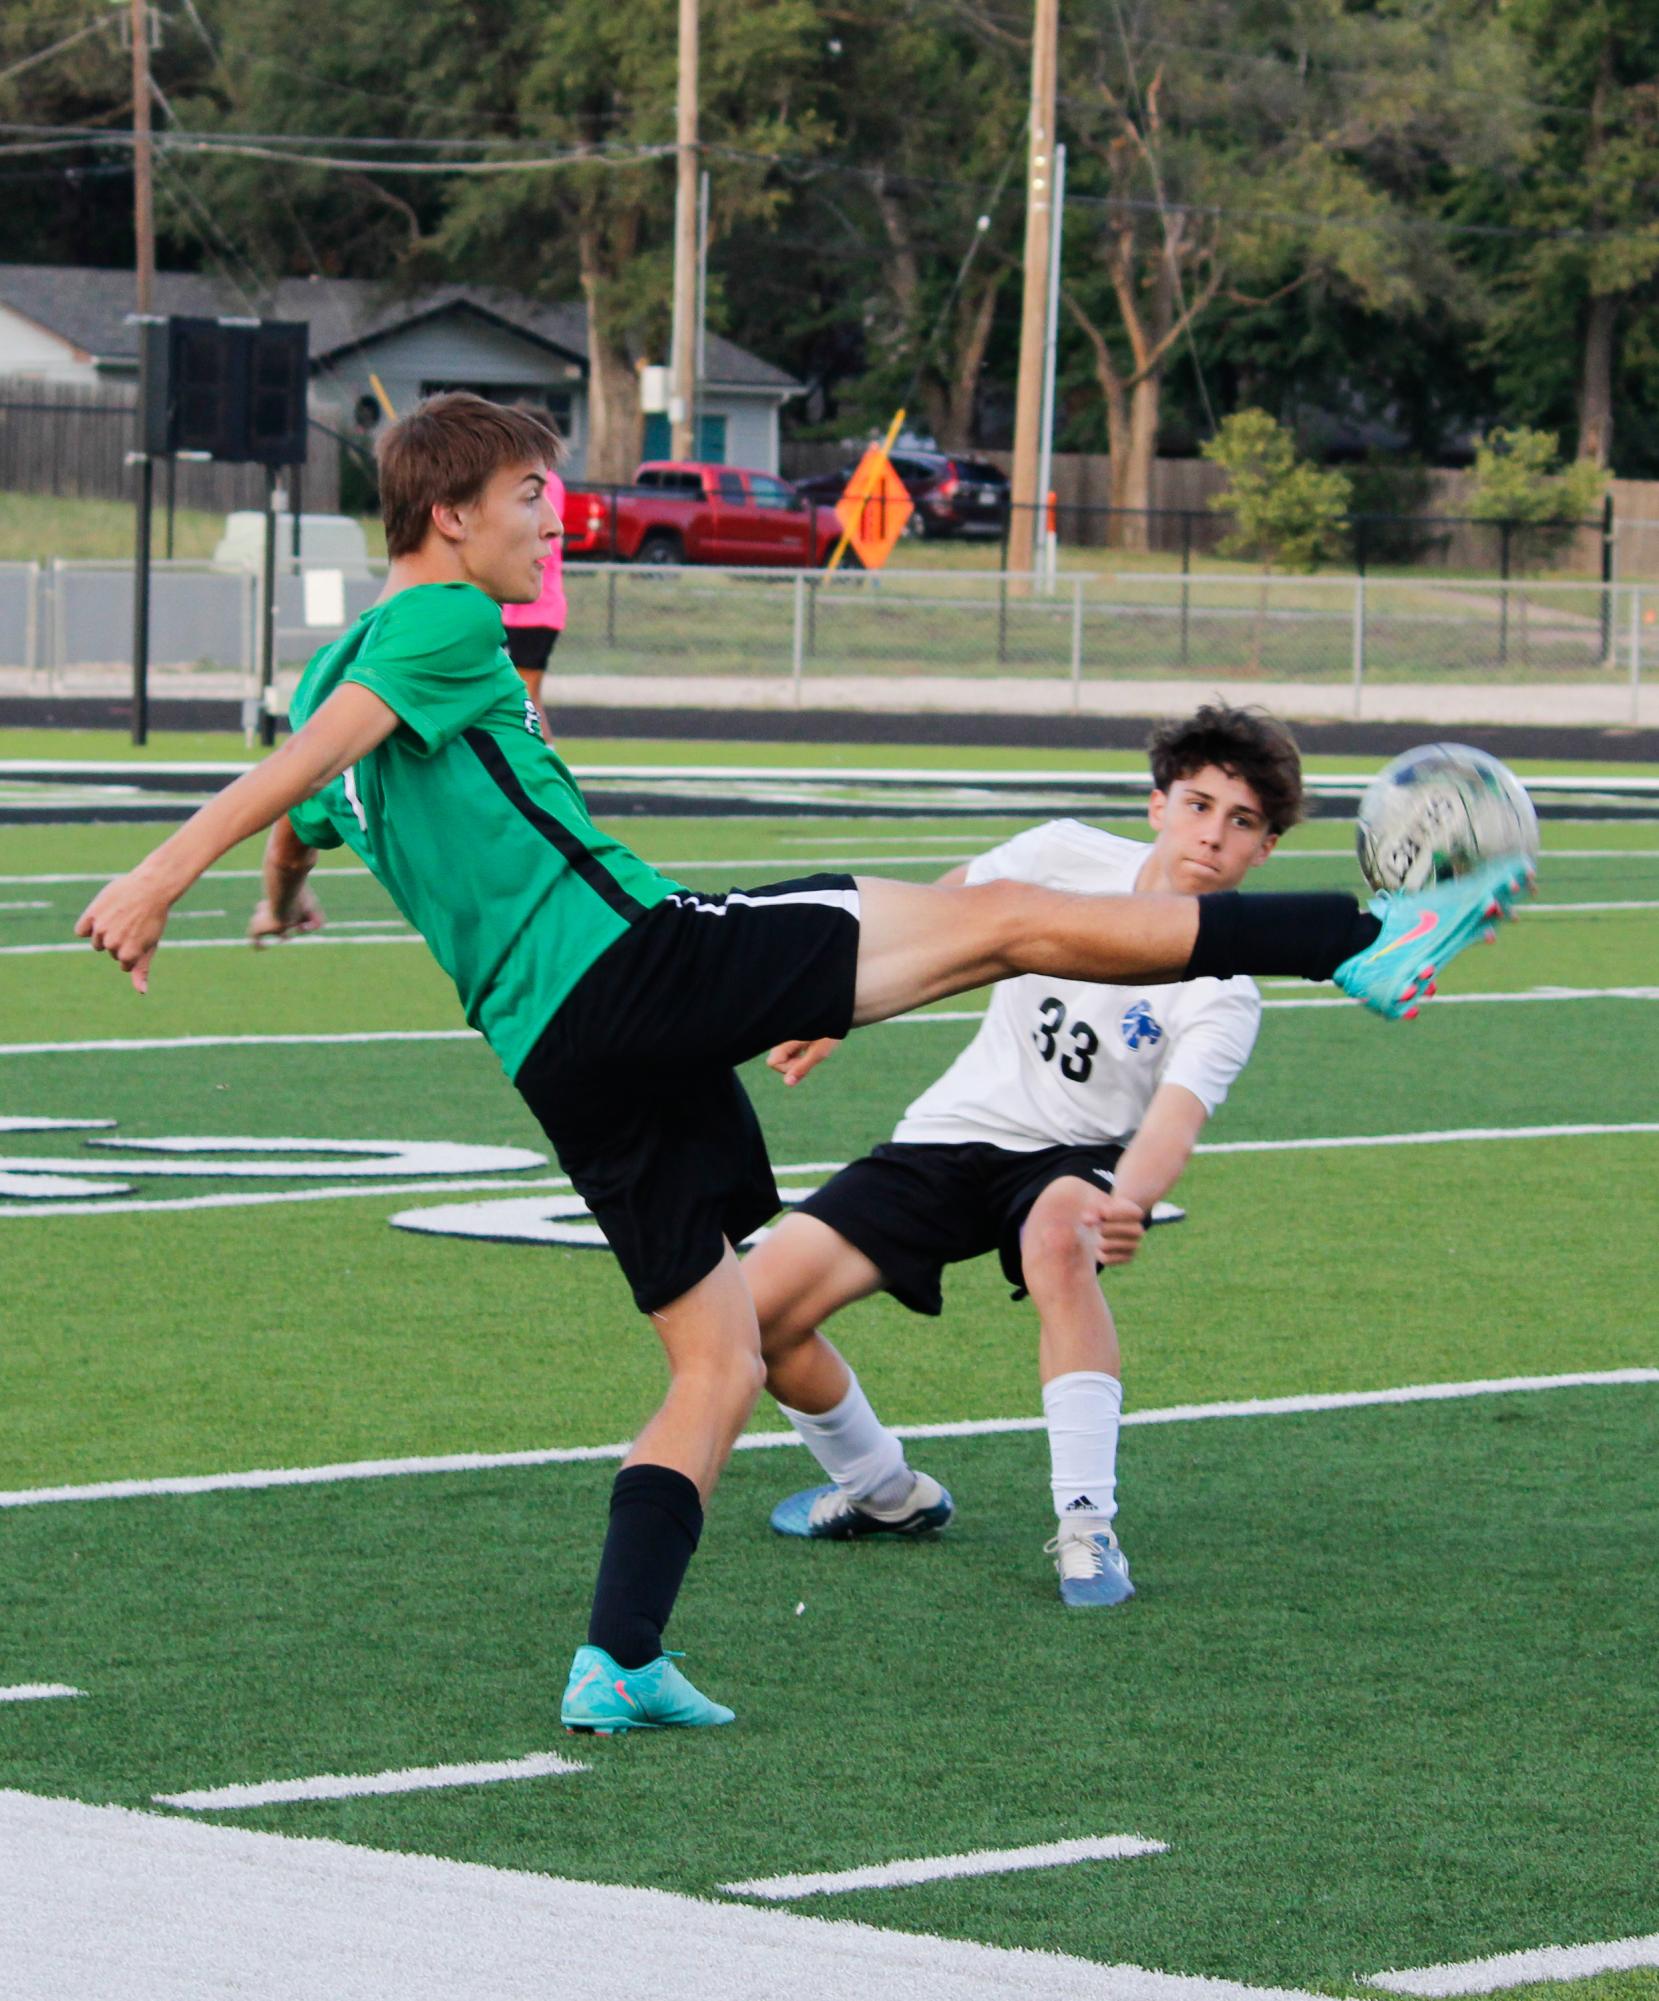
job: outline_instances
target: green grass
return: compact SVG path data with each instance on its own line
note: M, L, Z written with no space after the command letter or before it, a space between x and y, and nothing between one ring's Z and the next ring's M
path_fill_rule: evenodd
M937 1545L846 1549L780 1545L764 1527L769 1500L801 1471L798 1455L748 1455L734 1464L682 1609L701 1676L744 1693L739 1727L684 1743L594 1743L588 1775L534 1784L214 1816L244 1825L707 1894L731 1878L1119 1831L1167 1841L1168 1854L1092 1867L815 1900L804 1909L883 1925L1232 1977L1343 1988L1373 1969L1651 1929L1658 1850L1646 1766L1629 1753L1659 1726L1650 1654L1659 1590L1647 1552L1659 1523L1652 1388L1130 1432L1125 1497L1146 1584L1130 1616L1106 1621L1057 1615L1042 1562L1042 1445L1029 1437L936 1442L927 1457L963 1501L961 1525ZM154 1792L290 1775L518 1756L548 1745L552 1677L545 1637L579 1620L607 1468L563 1467L141 1505L102 1503L21 1515L8 1527L15 1590L0 1672L64 1675L93 1698L10 1729L0 1777L28 1788L143 1806Z
M957 1491L962 1520L936 1546L810 1549L768 1534L769 1504L808 1475L798 1452L740 1453L720 1490L674 1631L698 1680L741 1712L730 1733L579 1747L593 1771L568 1779L261 1811L245 1825L700 1894L740 1877L1126 1831L1169 1842L1166 1856L812 1901L805 1910L895 1928L1345 1993L1376 1969L1659 1931L1650 1773L1659 1595L1650 1555L1659 1516L1652 1385L1127 1429L1121 1525L1141 1594L1121 1616L1063 1615L1053 1595L1043 1441L1028 1434L935 1440L916 1456ZM0 1708L0 1786L135 1805L181 1787L567 1750L553 1701L585 1608L610 1467L572 1464L255 1492L9 1510L0 1682L64 1680L87 1700ZM463 1195L382 1192L299 1203L91 1215L5 1214L3 1488L419 1454L605 1444L628 1436L661 1388L659 1352L604 1253L409 1235L390 1214ZM1656 1364L1649 1300L1659 1204L1653 1133L1200 1155L1178 1190L1190 1214L1110 1280L1131 1407ZM1255 1058L1207 1136L1215 1142L1659 1120L1659 1011L1648 1001L1435 1006L1398 1028L1348 1009L1270 1010ZM117 1133L440 1139L546 1148L485 1048L470 1041L44 1052L0 1057L0 1115L117 1120ZM145 1002L91 952L0 957L0 1042L457 1027L455 998L418 945L163 951ZM938 1322L874 1298L834 1328L880 1408L900 1422L1023 1417L1037 1411L1033 1319L988 1260L952 1272ZM859 853L923 856L890 870L920 878L1008 833L1011 822L638 820L632 844L699 884L786 875ZM869 1145L969 1036L971 1023L874 1028L796 1091L749 1079L778 1164L845 1158ZM1448 993L1652 983L1659 912L1540 915L1452 968ZM1654 825L1547 825L1543 896L1557 905L1659 896ZM149 849L154 828L0 828L0 873L108 873ZM91 884L4 885L0 945L62 941ZM1299 829L1262 886L1353 885L1341 825ZM213 875L181 907L173 938L236 936L254 884ZM0 1150L120 1176L73 1132L0 1135ZM145 1201L300 1189L213 1176L132 1181ZM372 882L329 869L322 896L336 922L389 914ZM1656 2001L1659 1979L1645 1973L1582 1982L1587 2001Z
M1145 757L1140 750L873 743L569 737L559 737L559 751L572 765L616 764L832 766L853 770L893 768L1059 771L1145 771ZM134 746L125 732L108 729L0 727L0 758L71 759L151 763L222 760L236 764L264 753L247 747L239 732L154 732L145 746ZM1659 777L1659 761L1512 758L1512 767L1524 776ZM1308 753L1302 762L1310 773L1345 773L1365 769L1372 760L1356 753Z
M132 501L83 499L7 492L0 494L0 561L100 560L131 561L134 553L135 511ZM174 553L177 558L209 559L223 534L225 516L218 512L180 507L174 513ZM159 559L165 552L166 518L164 496L158 488L152 531L152 554ZM378 517L364 517L362 523L371 557L384 554L384 532Z

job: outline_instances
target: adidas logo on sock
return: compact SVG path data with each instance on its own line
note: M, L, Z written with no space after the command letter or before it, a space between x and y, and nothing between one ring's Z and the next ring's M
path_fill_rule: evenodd
M1081 1495L1068 1504L1063 1512L1067 1513L1078 1512L1086 1512L1093 1513L1098 1512L1097 1506L1088 1495Z

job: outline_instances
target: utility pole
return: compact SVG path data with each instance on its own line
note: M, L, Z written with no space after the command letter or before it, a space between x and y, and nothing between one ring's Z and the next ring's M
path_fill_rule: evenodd
M151 97L147 0L131 0L131 19L134 158L136 309L140 315L153 312L155 254L153 213Z
M1021 332L1017 389L1008 563L1011 572L1031 572L1039 513L1038 472L1053 200L1055 121L1059 0L1035 0L1032 62Z
M679 0L677 132L677 168L672 355L670 393L671 456L686 461L696 456L696 393L698 250L698 96L699 25L698 0Z
M153 312L155 258L152 171L151 96L147 0L131 0L132 108L136 302L142 358L137 424L139 449L130 456L137 466L138 488L135 529L133 672L130 733L133 744L144 745L148 738L148 664L150 580L154 460L144 444L151 358L148 327L142 324Z

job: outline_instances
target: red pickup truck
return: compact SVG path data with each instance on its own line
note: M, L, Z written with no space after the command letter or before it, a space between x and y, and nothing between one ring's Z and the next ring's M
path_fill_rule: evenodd
M564 553L573 560L611 559L659 565L696 563L805 569L823 565L840 538L841 528L833 509L808 503L784 480L759 470L686 462L650 462L640 466L630 487L570 487L564 515ZM857 567L850 549L845 562Z

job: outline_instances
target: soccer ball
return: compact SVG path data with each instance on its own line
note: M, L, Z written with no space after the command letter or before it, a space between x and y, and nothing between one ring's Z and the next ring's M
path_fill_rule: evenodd
M1504 764L1478 748L1442 743L1415 748L1394 759L1368 786L1359 805L1355 839L1364 879L1376 890L1420 890L1506 853L1538 854L1539 836L1536 813L1524 788Z

